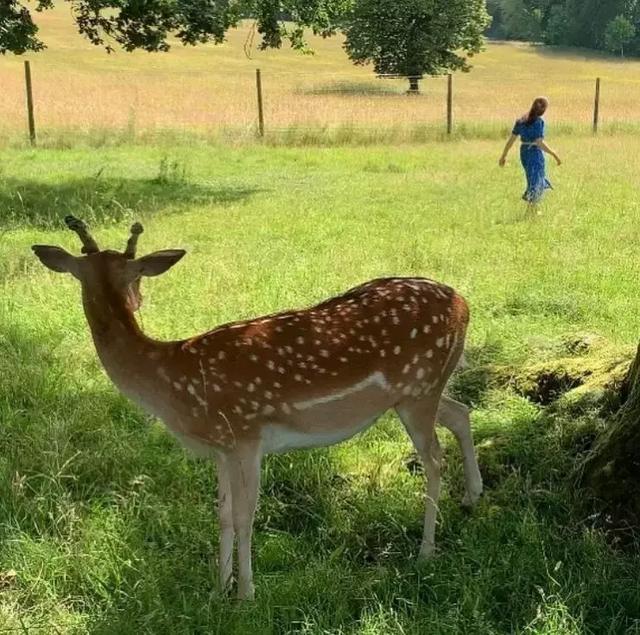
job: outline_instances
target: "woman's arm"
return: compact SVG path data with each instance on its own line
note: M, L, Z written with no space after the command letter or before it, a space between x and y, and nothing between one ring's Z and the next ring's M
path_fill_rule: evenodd
M499 160L499 164L502 168L505 165L507 156L511 148L519 136L512 134L506 143L501 157Z
M543 138L538 138L535 142L537 146L550 155L555 159L558 165L561 165L561 161L559 157L556 152L551 149L545 142Z

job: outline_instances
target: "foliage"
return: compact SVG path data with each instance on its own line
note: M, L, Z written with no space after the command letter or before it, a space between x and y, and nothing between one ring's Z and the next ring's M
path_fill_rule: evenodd
M636 28L626 17L619 15L608 24L604 35L606 48L612 52L619 52L622 57L624 54L624 48L628 43L632 41L636 34Z
M636 0L609 0L605 2L598 0L488 0L487 7L494 21L489 35L506 39L517 39L533 41L540 40L550 44L576 46L598 49L604 49L620 52L628 43L630 51L634 54L640 53L640 2Z
M392 3L385 0L358 0L354 5L345 22L344 28L346 36L344 46L350 58L357 64L372 63L377 74L395 74L417 79L425 75L438 75L450 71L469 69L468 58L481 50L484 42L483 33L489 23L489 17L486 12L484 0L398 0ZM413 82L411 87L417 90L417 83Z
M110 0L58 0L58 4L68 2L71 6L78 31L94 44L104 46L110 51L114 42L128 51L136 49L151 51L165 51L169 49L169 39L173 36L186 45L209 42L221 43L229 29L237 24L242 17L255 16L257 32L261 34L263 47L280 47L284 40L289 40L294 48L304 49L304 29L308 28L324 36L334 34L338 18L343 15L350 0L242 0L235 2L228 0ZM37 37L37 27L33 22L30 9L20 0L8 0L8 6L0 7L0 53L23 53L28 50L41 50L44 45ZM41 11L52 8L57 0L38 0L35 9ZM284 18L290 19L294 26L285 25Z

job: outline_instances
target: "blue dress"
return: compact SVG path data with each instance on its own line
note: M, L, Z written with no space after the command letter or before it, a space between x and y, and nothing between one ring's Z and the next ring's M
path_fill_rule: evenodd
M533 143L538 139L544 138L544 121L538 117L533 123L529 124L520 120L516 121L512 133L521 137L522 144L520 151L521 162L525 172L527 183L527 188L522 198L529 203L537 203L541 198L545 190L553 188L545 176L545 159L543 150Z

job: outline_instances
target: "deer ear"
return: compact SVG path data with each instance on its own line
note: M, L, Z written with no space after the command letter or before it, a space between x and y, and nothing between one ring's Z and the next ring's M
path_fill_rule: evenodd
M46 267L55 272L70 273L78 278L78 269L77 258L73 256L63 249L58 247L45 245L33 245L32 249L37 257Z
M132 279L136 279L142 276L146 276L150 277L159 275L165 272L178 262L187 253L183 250L175 249L168 249L155 252L135 260L129 262L127 266L129 274Z

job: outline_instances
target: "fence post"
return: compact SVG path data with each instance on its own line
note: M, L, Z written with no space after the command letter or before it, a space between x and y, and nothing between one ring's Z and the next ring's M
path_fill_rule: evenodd
M25 60L24 65L25 71L26 93L27 101L28 121L30 140L32 146L36 146L36 135L34 113L33 95L32 88L32 83L30 67L30 62Z
M598 131L600 99L600 77L596 78L595 98L594 105L593 128L593 132L595 135Z
M452 132L453 124L453 86L452 82L453 78L451 74L448 75L447 94L447 133L449 136Z
M264 138L264 123L263 102L262 91L261 72L259 68L256 71L256 80L257 96L258 108L259 136Z

